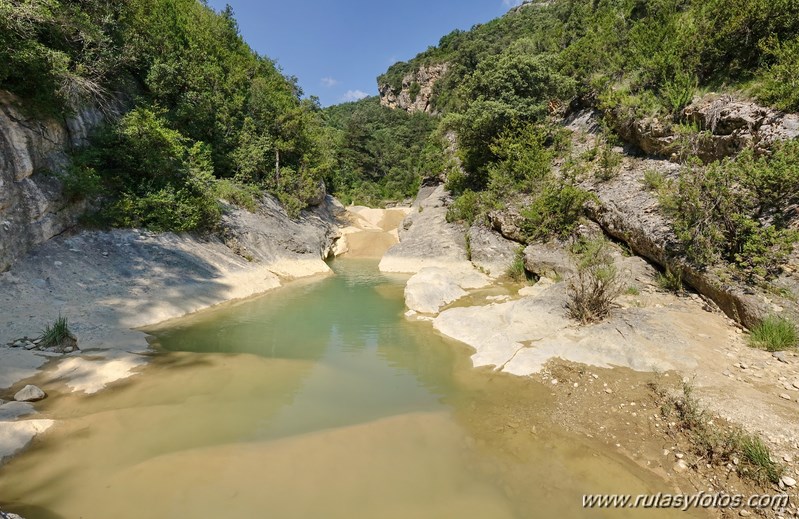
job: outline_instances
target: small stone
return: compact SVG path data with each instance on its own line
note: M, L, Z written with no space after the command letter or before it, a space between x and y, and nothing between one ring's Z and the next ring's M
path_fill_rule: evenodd
M551 382L552 385L557 385L559 381L556 379L552 379Z
M739 363L738 366L740 369L744 370L748 369L748 365L744 363Z
M663 452L663 456L668 456L670 453L671 452L667 449L664 449Z
M20 340L18 340L13 343L13 347L22 347L24 343Z
M732 460L733 464L737 466L740 462L738 458L737 457L733 457Z
M777 352L773 352L772 355L775 358L779 361L787 364L788 362L785 352L781 351Z
M42 338L37 338L39 339L36 339L32 342L36 345L38 345L42 342Z
M797 381L792 382L792 386L797 389L799 389L799 380L795 380Z
M608 394L613 394L613 390L609 388L607 388L603 391Z
M740 510L739 515L743 517L748 517L752 515L748 510L742 509L744 510Z
M54 264L56 267L60 267L64 264L60 261L55 261Z
M789 476L784 476L781 478L781 482L786 486L792 488L796 486L797 482L795 479Z
M689 468L687 463L683 460L679 460L678 462L674 464L673 469L675 472L680 473L685 472Z
M684 458L684 454L679 452L675 454L675 457L678 459L682 459Z
M72 353L74 350L75 349L71 346L69 346L63 349L64 353Z
M793 458L789 455L785 455L783 458L783 462L784 461L787 463L791 463L793 462Z
M101 254L105 257L108 257L109 255L109 253L108 252L104 252Z
M31 342L28 343L24 345L24 346L26 350L31 350L37 347L37 345Z
M573 385L574 388L578 388L579 387L579 383L576 383L576 381Z
M15 401L20 402L31 402L38 401L43 399L47 396L45 392L36 386L32 385L26 385L23 389L16 393L14 397Z
M785 394L787 393L783 393L779 395L780 397L781 398L787 400L792 400L790 396L791 395Z

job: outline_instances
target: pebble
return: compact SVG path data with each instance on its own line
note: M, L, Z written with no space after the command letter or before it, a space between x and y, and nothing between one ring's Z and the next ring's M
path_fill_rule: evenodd
M791 395L785 394L787 393L783 393L779 395L780 397L786 400L792 400L790 396Z
M603 391L608 394L612 394L613 392L613 390L609 388L607 388Z
M789 455L785 455L783 458L783 462L784 461L787 463L791 463L793 462L793 458Z
M795 479L789 476L784 476L781 478L781 482L786 486L792 488L796 486L797 482Z
M64 349L65 354L66 353L72 353L74 350L75 349L71 346L69 346Z
M673 469L675 472L680 473L685 472L689 468L687 463L683 460L679 460L678 462L674 464Z
M797 380L793 382L792 385L794 388L799 389L799 380Z
M684 454L682 453L676 453L675 456L678 459L682 459L684 458Z
M771 355L779 361L787 364L788 362L785 352L779 351L780 352L775 352Z
M31 350L37 347L37 345L31 342L27 343L24 346L26 350Z
M551 382L552 385L557 385L559 381L556 379L552 379Z
M744 517L748 517L752 515L752 513L747 510L744 509L739 512L739 513L740 516Z

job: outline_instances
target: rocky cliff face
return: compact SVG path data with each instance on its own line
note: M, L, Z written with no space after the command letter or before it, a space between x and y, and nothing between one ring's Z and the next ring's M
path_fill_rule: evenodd
M433 91L436 82L444 76L449 68L447 63L423 66L416 71L406 75L403 79L401 88L397 91L394 87L385 83L378 85L381 105L394 109L402 109L410 113L423 112L432 114L436 113L432 103Z
M81 204L72 203L63 196L61 184L54 174L63 170L68 164L68 150L85 142L89 132L103 120L102 114L96 109L86 109L65 120L49 119L36 119L25 115L19 108L19 100L9 93L0 91L0 272L7 270L12 263L31 248L59 234L76 223L84 208Z
M737 99L729 95L709 94L695 100L683 110L681 118L699 130L700 134L681 136L671 122L655 118L631 120L617 113L609 114L616 129L624 140L636 146L649 155L669 158L678 156L684 150L707 162L733 156L749 146L761 152L767 150L777 141L799 137L799 115L783 113L746 100Z

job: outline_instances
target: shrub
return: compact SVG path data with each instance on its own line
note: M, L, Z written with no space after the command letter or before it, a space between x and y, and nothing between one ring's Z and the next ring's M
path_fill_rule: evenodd
M622 155L619 153L613 150L613 148L609 143L605 143L600 149L598 155L598 164L595 174L598 180L603 181L608 181L612 179L618 174L622 160Z
M648 169L644 172L643 183L645 188L650 191L659 192L664 186L666 182L665 178L663 174L653 169Z
M45 348L59 345L66 339L74 337L71 331L69 330L67 318L62 316L59 312L59 315L52 325L46 325L45 329L42 332L40 345Z
M529 275L525 267L524 258L524 247L519 247L515 255L513 260L508 267L505 274L511 281L519 283L529 280Z
M523 210L521 214L524 219L521 225L522 230L529 241L548 238L553 236L566 237L573 233L583 213L585 203L592 198L589 193L568 183L561 183L552 181L546 184L535 196L531 204Z
M229 179L220 179L214 185L214 196L225 200L228 202L245 209L253 213L257 211L258 207L257 200L262 194L260 190L255 186L239 183Z
M661 289L677 294L681 294L684 290L684 285L682 279L682 275L680 271L674 271L667 267L665 271L657 274L657 282Z
M448 209L446 217L448 222L464 222L470 226L479 218L483 210L482 198L480 194L468 190L455 199Z
M777 39L772 37L763 47L766 53L774 57L776 61L767 68L759 92L760 99L783 110L792 111L799 111L799 37L781 44Z
M795 347L799 339L795 325L790 321L784 318L776 316L768 316L752 329L750 335L750 344L754 347L764 349L770 351L779 351Z
M569 299L567 306L570 316L584 324L601 321L609 315L615 301L622 292L622 287L618 278L618 272L609 253L603 239L581 243L578 258L577 272L568 285Z
M720 259L733 263L749 278L768 278L778 274L797 237L797 232L789 228L789 210L799 199L799 142L791 141L778 146L771 157L756 157L751 150L745 150L735 160L729 159L705 167L695 161L685 165L672 192L661 194L662 205L672 216L675 231L689 259L702 268Z

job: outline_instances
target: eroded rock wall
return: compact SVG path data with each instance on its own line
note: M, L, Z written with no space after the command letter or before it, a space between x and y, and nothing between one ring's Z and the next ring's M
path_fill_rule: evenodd
M444 63L421 66L417 71L406 75L403 79L401 88L398 92L390 85L384 83L378 85L381 105L394 109L401 109L410 113L421 112L432 114L436 113L433 103L433 93L436 82L442 78L448 70L449 65Z
M709 94L695 100L682 111L681 119L702 133L695 135L686 135L682 137L671 121L655 117L632 120L613 112L608 114L615 129L624 140L636 146L649 155L668 158L676 158L686 151L708 162L734 156L746 148L751 147L760 152L765 152L777 142L799 137L799 115L781 112L729 95Z
M71 203L63 194L62 186L56 175L69 164L68 151L84 142L90 131L103 120L102 114L96 109L85 109L66 119L36 118L26 115L20 108L19 100L9 93L0 91L0 272L7 270L12 264L34 246L44 242L74 225L84 208L82 204Z

